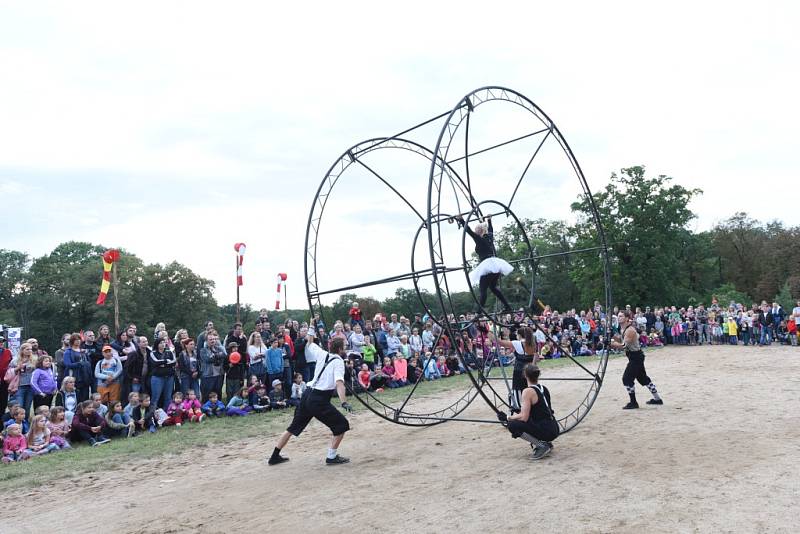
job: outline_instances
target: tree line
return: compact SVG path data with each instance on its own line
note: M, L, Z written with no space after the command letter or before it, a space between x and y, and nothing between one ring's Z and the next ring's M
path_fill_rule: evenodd
M703 191L682 187L666 175L647 176L644 166L634 166L612 174L607 185L593 195L609 246L614 303L625 305L684 305L708 302L716 295L721 304L777 299L786 308L791 308L793 299L800 297L800 246L800 227L787 227L778 221L761 222L745 213L736 213L704 232L692 232L688 226L695 217L688 204ZM113 326L113 306L95 306L101 273L100 258L106 247L82 242L66 242L42 257L32 258L24 252L0 249L0 323L24 327L24 336L37 336L44 347L56 347L61 334L106 324ZM597 247L599 240L588 200L580 197L571 207L576 222L538 219L522 221L536 256L552 255L531 264L523 261L515 264L518 272L503 280L503 289L515 306L528 302L529 291L515 279L534 280L534 289L541 300L557 309L587 308L604 294L602 267L597 251L562 255L558 253ZM123 322L136 324L146 332L162 321L173 331L181 327L193 332L209 319L227 329L235 319L235 304L220 305L213 296L214 284L180 263L148 264L122 248L118 294ZM358 300L367 318L382 310L408 315L421 310L417 293L409 287L382 301L353 293L344 294L323 310L326 319L346 319L351 300ZM496 233L497 254L511 261L529 256L520 228L508 225ZM451 294L455 307L466 311L476 307L470 292ZM270 313L275 322L289 317L307 319L308 309ZM259 312L246 304L240 310L244 324L253 323ZM436 309L434 294L424 293L423 298L432 309Z

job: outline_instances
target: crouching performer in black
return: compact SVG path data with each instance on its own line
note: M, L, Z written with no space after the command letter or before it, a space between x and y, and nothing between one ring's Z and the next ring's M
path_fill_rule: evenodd
M513 438L521 438L530 443L533 450L533 459L538 460L549 454L553 448L552 441L558 437L560 429L551 406L549 390L544 386L537 383L541 372L535 364L527 364L524 369L524 374L528 387L522 392L520 412L507 417L507 426ZM501 413L499 417L503 421L505 414Z

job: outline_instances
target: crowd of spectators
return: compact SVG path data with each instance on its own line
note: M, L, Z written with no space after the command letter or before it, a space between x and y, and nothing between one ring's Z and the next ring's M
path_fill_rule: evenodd
M379 394L387 388L400 388L416 382L446 379L472 369L512 363L512 357L496 341L496 336L507 340L515 337L515 325L533 324L541 358L604 355L606 334L618 335L617 308L607 314L598 301L591 309L561 313L548 307L534 320L521 311L501 318L502 329L468 314L446 318L461 334L451 339L431 317L418 313L413 318L381 313L366 320L356 302L350 308L349 319L327 326L317 314L308 323L291 320L273 325L264 309L248 334L239 322L222 336L210 320L194 338L184 328L170 335L164 323L157 324L151 335L143 335L133 323L112 336L108 326L65 335L51 357L33 337L24 342L13 360L9 350L0 345L0 412L3 424L3 462L9 463L69 448L76 441L98 446L115 439L156 432L162 427L198 424L215 417L239 417L297 406L317 363L305 349L309 332L320 346L327 347L336 336L344 339L348 354L345 377L349 389ZM709 306L630 308L643 346L722 344L764 345L776 342L797 346L800 303L788 314L776 303L753 304L750 309L735 303L723 308L715 301Z

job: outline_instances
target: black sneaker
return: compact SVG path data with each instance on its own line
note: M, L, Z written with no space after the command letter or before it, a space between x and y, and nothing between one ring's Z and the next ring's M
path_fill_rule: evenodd
M278 455L277 457L273 456L269 458L268 463L269 466L280 464L289 461L289 458Z
M648 400L646 404L651 405L662 405L664 404L662 399L653 399L655 398Z
M622 408L625 410L634 409L638 409L639 407L638 403L634 402L630 402Z
M552 450L553 446L547 442L541 442L534 448L532 460L539 460L548 455Z
M326 458L326 465L346 464L350 462L350 459L337 454L334 458Z

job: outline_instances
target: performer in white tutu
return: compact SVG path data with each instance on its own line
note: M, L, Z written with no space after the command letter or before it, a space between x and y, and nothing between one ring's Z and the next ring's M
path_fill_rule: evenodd
M490 289L503 305L505 313L511 311L511 306L498 287L499 280L501 275L507 275L513 271L513 267L506 261L497 257L494 244L491 217L486 217L485 221L476 225L474 230L467 225L465 229L475 242L475 251L481 261L477 267L468 274L472 285L479 285L480 293L479 302L482 309L485 305ZM464 224L463 218L459 218L459 224Z

